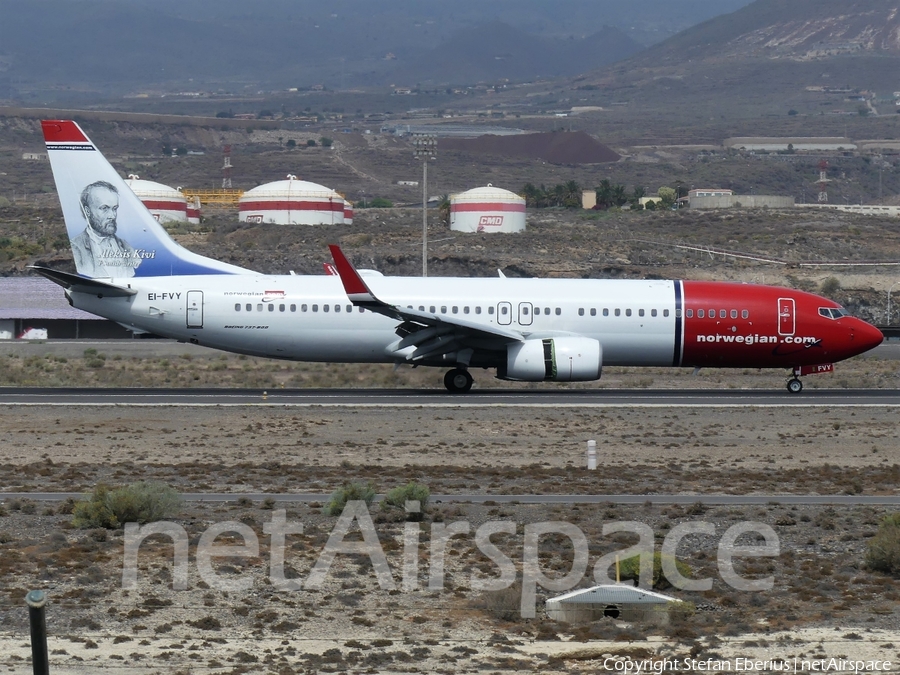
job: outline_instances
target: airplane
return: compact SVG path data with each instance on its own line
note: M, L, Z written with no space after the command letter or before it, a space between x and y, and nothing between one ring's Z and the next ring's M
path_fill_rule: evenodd
M64 288L70 305L117 322L129 329L236 353L309 362L384 363L447 368L443 383L451 393L467 393L473 385L472 368L494 369L501 380L570 382L599 380L604 365L789 369L788 392L802 391L801 376L833 371L833 364L872 349L884 340L879 329L851 315L836 302L807 292L763 285L689 280L613 280L510 278L390 277L373 270L357 270L338 246L330 246L334 264L319 275L268 275L193 253L174 242L73 120L45 120L42 127L78 275L36 265L31 268Z

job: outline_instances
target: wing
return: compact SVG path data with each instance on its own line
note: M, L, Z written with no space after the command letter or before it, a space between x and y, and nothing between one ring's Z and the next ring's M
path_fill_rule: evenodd
M456 317L426 312L387 303L377 298L337 245L329 245L336 268L348 297L353 304L398 321L396 332L401 339L391 347L398 358L403 358L408 361L422 361L456 353L458 362L467 364L472 353L475 349L504 350L509 343L523 341L527 338L520 332Z

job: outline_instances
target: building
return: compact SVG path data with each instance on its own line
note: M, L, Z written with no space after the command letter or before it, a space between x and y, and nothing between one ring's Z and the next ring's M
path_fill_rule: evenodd
M464 232L517 232L525 230L525 199L514 193L504 189L489 186L476 188L450 196L450 230Z
M278 181L259 186L244 193L239 200L240 222L283 224L288 225L320 225L343 224L345 220L345 199L332 189L307 181L299 180L293 175L288 175L286 180Z
M735 149L744 151L767 152L787 152L791 150L799 152L848 151L857 150L857 145L847 137L733 137L725 139L723 144L726 149Z
M604 584L589 588L577 590L547 600L545 607L548 617L556 621L571 623L593 621L605 617L631 622L636 621L648 622L665 626L668 622L668 611L673 604L681 602L676 598L630 585L622 584Z
M39 339L72 339L131 338L134 334L117 323L74 308L69 305L60 286L42 277L0 277L0 339Z
M795 206L795 198L791 196L763 195L742 195L729 194L725 195L716 195L689 197L686 205L692 209L714 209L738 207L751 208L790 208Z

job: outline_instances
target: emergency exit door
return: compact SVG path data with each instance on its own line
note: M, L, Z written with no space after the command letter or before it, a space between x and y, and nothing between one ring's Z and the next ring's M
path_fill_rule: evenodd
M186 324L187 328L203 328L203 291L187 291L186 320Z

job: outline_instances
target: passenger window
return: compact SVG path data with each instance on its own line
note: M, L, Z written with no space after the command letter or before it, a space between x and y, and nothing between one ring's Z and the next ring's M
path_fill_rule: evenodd
M556 308L555 310L555 314L558 316L561 315L561 308Z
M314 313L318 312L318 306L317 304L313 304L312 307L312 312L314 312Z
M492 306L488 307L488 313L489 315L493 315L494 313L494 308L495 307Z
M346 308L346 312L348 313L352 313L353 306L351 305L347 305Z
M308 311L308 307L306 304L302 304L301 307L301 312L306 312Z
M609 316L609 312L608 308L604 308L602 312L602 313L604 317Z
M590 314L591 316L595 316L597 315L597 311L596 308L591 308L590 310Z
M630 317L632 314L632 310L629 308L628 307L625 311L625 313L626 317Z
M705 318L705 312L703 309L699 309L697 312L698 319L699 318Z
M297 305L295 304L291 304L290 307L290 311L295 313L297 310Z
M457 314L458 312L458 306L453 306L452 308L452 312L453 314Z
M268 311L272 312L276 309L275 308L274 304L269 304L268 307Z
M501 309L501 314L505 316L508 312L507 308L506 306L502 306Z
M638 311L638 315L642 318L645 314L645 310L643 309L639 309Z
M676 313L675 314L676 318L681 318L682 314L682 310L680 309L676 309ZM688 316L691 316L690 312L693 310L688 310Z
M475 309L475 314L481 315L481 308L480 306L476 306Z
M470 313L470 309L468 306L464 306L463 308L463 312L464 314L468 314Z
M327 312L326 313L330 311L330 306L326 304L323 304L322 309L323 312Z
M618 308L617 307L614 311L615 316L617 317L621 315L621 310Z
M447 312L447 307L445 306L441 306L441 312L442 314L446 314Z
M284 304L280 304L279 306L279 310L280 312L284 312L286 310L286 306Z
M651 312L651 317L656 317L657 315L657 311L656 309L652 309Z
M246 311L252 311L252 305L249 303L248 302L245 306Z
M579 308L578 311L578 315L580 316L584 316L584 308Z
M741 317L744 319L748 319L749 315L749 314L748 310L744 309L741 313Z
M262 303L258 303L257 306L257 311L263 311L263 305Z
M341 306L339 305L335 305L334 308L335 313L339 313L341 310Z
M436 311L436 307L431 305L429 310L431 313L435 313Z
M424 306L420 306L418 307L419 311L423 311L425 310Z
M522 307L522 313L525 317L526 316L529 314L529 310L527 306L523 306L525 307Z
M663 315L664 317L668 317L669 315L669 311L668 309L664 309L663 311ZM678 314L680 317L680 311L679 309Z
M727 311L723 309L719 311L719 318L723 318L721 319L727 318Z
M241 306L240 303L236 303L235 306L235 311L239 311L241 310Z

